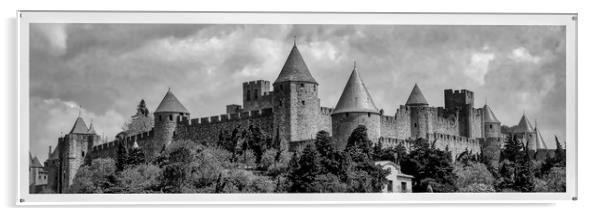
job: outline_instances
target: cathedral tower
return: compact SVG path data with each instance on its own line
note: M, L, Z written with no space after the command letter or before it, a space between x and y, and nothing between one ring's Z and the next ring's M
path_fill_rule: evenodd
M347 140L355 128L359 125L364 125L368 130L368 136L371 141L375 143L380 136L380 130L381 116L368 90L362 80L354 64L354 67L338 102L332 114L332 123L333 139L337 148L341 150L345 148Z
M295 43L292 48L286 61L279 75L273 84L274 94L272 101L274 113L274 136L280 136L274 139L281 140L282 145L281 148L288 148L290 142L294 142L310 140L314 138L318 130L318 126L317 122L319 118L320 108L320 101L318 97L318 84L312 76L299 51Z
M154 113L154 125L153 131L154 137L154 143L151 150L153 153L157 153L165 146L170 145L178 121L184 119L189 119L190 115L188 111L176 97L170 89L169 89Z

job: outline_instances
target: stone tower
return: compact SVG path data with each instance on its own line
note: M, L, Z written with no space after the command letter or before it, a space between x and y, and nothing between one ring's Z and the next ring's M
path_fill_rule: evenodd
M153 154L159 152L164 147L171 143L174 132L176 129L178 121L190 118L190 114L188 111L176 97L170 89L169 89L154 113L154 126L153 130L154 138L154 142L151 149L149 149Z
M417 83L415 84L406 102L406 106L410 107L410 125L411 137L416 138L426 138L427 134L431 127L430 122L430 118L429 114L426 110L428 107L428 103Z
M243 83L243 109L247 111L258 110L271 107L271 102L270 98L265 96L268 96L270 92L270 82L263 80L254 81L248 82Z
M371 141L375 143L380 136L380 130L381 116L369 92L354 65L354 67L338 102L332 113L332 126L333 138L336 145L336 148L341 150L345 148L347 140L355 128L359 125L364 125L368 130L368 136Z
M481 148L482 157L484 162L497 169L499 163L501 147L503 142L501 132L501 124L492 111L488 105L483 105L485 106L481 109L483 114L482 123L483 130L482 128Z
M524 113L518 124L514 129L512 132L513 132L513 136L515 136L521 140L527 147L529 151L537 151L536 135L535 131L533 127L528 119Z
M312 76L299 51L295 43L292 48L286 61L279 75L273 84L273 94L272 101L274 116L274 136L280 136L277 139L281 141L281 148L288 148L291 142L304 141L314 139L318 129L318 122L320 110L320 101L318 97L318 84Z
M483 137L488 138L496 138L501 137L501 124L499 120L496 117L488 105L484 105L482 109L483 115Z
M75 122L70 132L63 137L59 138L57 147L55 148L54 153L50 155L48 166L49 177L48 184L49 189L56 191L57 193L66 192L73 183L73 180L80 166L89 162L88 154L91 150L93 146L100 143L100 136L97 135L92 125L88 128L82 117L78 117Z
M446 89L444 92L445 109L455 110L460 113L458 117L459 125L459 135L464 137L473 138L480 134L472 134L473 123L471 120L473 113L474 96L473 92L465 89L459 90Z

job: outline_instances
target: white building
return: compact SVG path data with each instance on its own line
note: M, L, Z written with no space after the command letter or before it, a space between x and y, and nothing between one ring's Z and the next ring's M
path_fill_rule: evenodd
M387 185L383 188L382 192L397 193L412 193L412 182L413 176L402 173L400 167L396 164L390 161L376 161L375 164L381 166L386 170L390 170L390 174L386 177L387 179Z

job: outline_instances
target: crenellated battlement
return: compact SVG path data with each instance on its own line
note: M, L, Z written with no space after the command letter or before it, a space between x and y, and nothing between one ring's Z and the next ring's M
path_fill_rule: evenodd
M254 110L245 112L226 114L217 115L208 117L197 118L189 120L185 118L178 122L178 124L186 126L195 126L212 124L228 122L241 120L248 119L260 118L270 116L273 114L272 108L266 108L261 110Z
M469 138L461 136L437 133L430 133L428 134L427 135L427 139L430 140L435 140L449 142L464 143L473 145L477 145L479 144L479 140L474 138Z
M325 107L320 107L321 116L322 115L331 115L334 109L333 108Z
M397 116L392 116L382 115L381 118L381 122L386 123L394 124L397 120Z
M126 137L122 140L115 140L101 144L92 147L92 152L94 153L100 151L111 149L112 149L118 146L119 142L132 143L135 141L139 141L151 139L154 137L154 133L151 129L151 131L149 131L133 135Z

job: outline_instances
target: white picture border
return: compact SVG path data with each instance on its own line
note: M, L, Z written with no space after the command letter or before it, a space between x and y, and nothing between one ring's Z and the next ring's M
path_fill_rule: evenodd
M480 13L349 13L327 12L188 12L134 11L17 11L18 108L17 188L16 201L17 205L79 205L102 204L345 204L364 203L368 204L417 203L545 203L563 200L577 200L577 194L577 14L572 13L554 14ZM104 23L223 24L345 24L398 25L557 25L566 27L566 158L567 162L566 173L566 193L561 193L374 193L286 194L101 194L29 194L28 181L29 176L28 171L30 95L29 82L29 23Z

